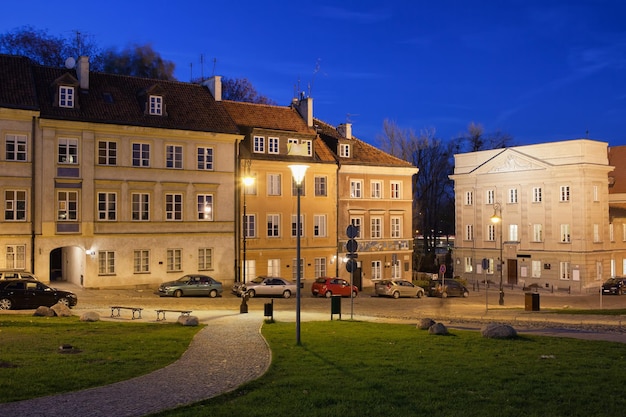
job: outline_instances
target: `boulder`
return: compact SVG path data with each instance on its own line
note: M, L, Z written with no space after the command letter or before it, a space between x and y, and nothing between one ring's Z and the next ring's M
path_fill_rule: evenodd
M88 311L83 313L80 317L80 321L91 322L95 322L100 320L100 315L96 312L92 311Z
M49 307L45 306L40 306L34 311L34 316L45 317L53 317L55 316L55 312Z
M511 339L517 337L517 333L515 329L511 326L507 324L490 323L481 329L481 335L486 338L505 339Z
M418 330L428 330L431 326L435 324L435 321L430 318L422 318L418 323L416 326Z
M446 335L448 334L448 330L446 326L444 324L440 323L436 323L431 326L428 328L429 334L438 335Z
M54 311L55 315L61 317L68 317L72 316L71 310L66 305L59 303L56 304L49 308Z
M195 316L186 316L182 315L178 317L177 322L177 323L182 325L185 326L197 326L199 325L199 321L197 317Z

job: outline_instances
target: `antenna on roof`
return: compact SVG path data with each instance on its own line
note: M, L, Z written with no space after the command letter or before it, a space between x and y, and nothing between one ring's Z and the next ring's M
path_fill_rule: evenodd
M200 58L201 72L201 81L204 81L204 54L200 54Z
M212 76L215 76L216 64L217 64L217 60L214 56L213 61L213 67Z
M354 116L360 116L360 114L356 114L346 113L346 123L352 123L352 121L351 117Z
M315 78L316 74L320 71L320 64L321 60L319 57L316 61L315 67L313 72L313 76L311 81L309 84L309 90L308 92L309 96L312 96L312 88Z

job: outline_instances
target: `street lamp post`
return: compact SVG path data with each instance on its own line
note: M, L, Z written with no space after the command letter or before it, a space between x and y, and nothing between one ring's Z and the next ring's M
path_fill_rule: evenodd
M243 251L242 274L240 280L245 289L246 277L246 265L247 261L246 257L247 251L247 237L248 229L247 208L246 199L247 189L254 184L254 177L249 175L249 163L246 169L246 175L242 178L243 188L243 216L242 220L243 232ZM240 313L248 313L247 296L245 292L241 294Z
M500 239L500 255L499 260L500 272L499 295L499 305L504 305L503 277L503 235L502 212L502 208L500 203L496 202L494 205L494 213L491 218L492 223L496 224L500 223L500 231L499 235Z
M302 184L308 165L289 165L297 188L297 205L296 228L296 286L297 284L296 293L296 344L301 345L300 329L301 315L301 307L300 302L301 294L301 262L300 247L301 233L300 210L300 200Z

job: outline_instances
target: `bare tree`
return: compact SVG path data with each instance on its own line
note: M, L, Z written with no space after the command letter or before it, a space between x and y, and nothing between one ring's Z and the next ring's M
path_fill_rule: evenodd
M265 96L259 94L250 81L246 78L238 78L234 79L225 77L222 79L223 99L228 100L261 104L269 104L273 105L277 103Z
M497 149L512 146L513 142L513 137L509 134L498 130L497 132L486 134L483 126L472 121L469 124L467 128L467 132L463 134L459 138L461 142L465 142L467 146L459 146L461 149L466 148L468 152L473 152L490 149Z
M176 80L174 75L175 65L172 61L165 60L153 49L151 44L141 45L135 44L119 52L113 49L107 50L103 55L103 70L108 73L134 76L144 78L149 78L167 80Z

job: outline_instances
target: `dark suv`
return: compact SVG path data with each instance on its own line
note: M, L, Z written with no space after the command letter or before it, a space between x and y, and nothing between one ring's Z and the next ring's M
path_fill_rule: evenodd
M40 306L45 306L50 307L57 303L61 303L71 307L77 305L77 298L74 293L66 291L57 290L35 280L9 278L11 279L0 280L0 310L19 309L34 309Z
M469 291L464 285L457 281L452 279L446 279L444 280L434 280L430 281L428 291L428 297L440 297L445 298L449 296L469 297Z
M602 284L602 294L612 294L619 295L626 294L626 277L613 277L615 278L610 278Z

